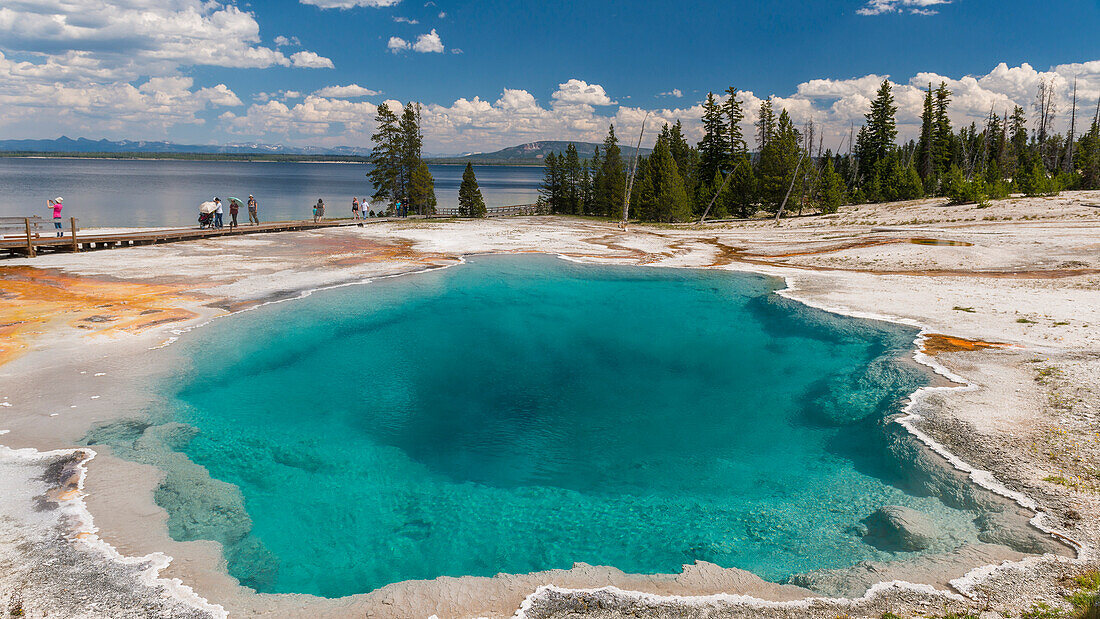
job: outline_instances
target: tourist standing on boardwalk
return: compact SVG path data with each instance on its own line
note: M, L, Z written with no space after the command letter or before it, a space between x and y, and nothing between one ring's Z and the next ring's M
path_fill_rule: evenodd
M253 196L254 195L249 195L247 204L250 224L257 225L259 224L258 217L258 207L257 202Z
M324 205L323 200L319 198L315 207L314 208L314 223L320 222L323 218L324 214Z
M360 220L360 205L357 197L353 197L352 205L351 207L353 216L353 220Z
M59 197L47 200L48 206L52 211L52 218L57 232L56 237L63 237L61 215L63 198L59 196Z
M238 227L238 216L240 203L237 198L232 198L229 200L230 204L230 211L231 221L230 226L231 230Z
M214 227L219 229L223 227L223 207L219 197L215 197L214 201L216 206L214 213Z

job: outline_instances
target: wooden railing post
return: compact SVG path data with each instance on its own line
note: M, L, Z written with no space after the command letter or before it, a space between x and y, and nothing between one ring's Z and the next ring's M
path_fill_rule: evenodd
M26 234L27 250L28 257L32 258L36 257L31 230L30 218L24 218Z
M77 243L76 232L76 220L75 216L70 218L71 240L71 250L75 253L79 252L79 244Z

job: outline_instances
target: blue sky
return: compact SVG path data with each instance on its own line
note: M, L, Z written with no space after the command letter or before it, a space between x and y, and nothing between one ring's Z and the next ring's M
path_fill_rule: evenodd
M679 118L696 131L699 103L709 89L742 88L750 114L762 98L772 96L800 122L812 119L835 141L860 119L877 83L887 76L897 85L902 135L912 130L919 85L943 79L956 91L953 120L966 123L1015 104L1027 106L1040 79L1056 83L1068 125L1069 90L1076 75L1081 99L1100 97L1100 51L1087 34L1100 28L1100 2L1069 0L1038 8L1033 1L843 0L835 2L725 1L546 2L425 0L269 0L235 4L184 0L127 0L115 6L101 0L6 0L0 14L0 137L55 137L60 134L205 143L262 142L327 145L365 144L378 105L391 101L423 101L429 149L440 153L486 150L537 139L598 139L612 120L626 133L649 111L658 123Z

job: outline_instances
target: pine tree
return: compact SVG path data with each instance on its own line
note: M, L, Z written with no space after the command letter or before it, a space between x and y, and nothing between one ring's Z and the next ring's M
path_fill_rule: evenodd
M388 201L391 207L402 197L401 188L399 180L402 161L402 136L397 115L385 103L377 108L377 129L371 137L373 148L367 162L371 166L367 175L374 189L372 201Z
M420 161L418 165L410 175L408 196L410 208L422 215L430 215L435 213L437 202L434 190L434 180L425 161Z
M1095 189L1100 188L1100 123L1095 117L1089 131L1083 135L1079 141L1076 157L1082 176L1082 189Z
M756 125L756 138L758 150L762 153L774 134L776 129L776 121L771 98L762 101L759 112L759 116Z
M463 174L458 196L459 208L459 215L463 217L484 217L487 211L484 199L480 189L471 163L468 162Z
M934 131L934 109L933 94L931 83L929 83L924 102L921 118L922 123L920 136L917 147L917 161L918 171L928 187L932 186L930 182L934 176L935 164L933 151Z
M613 124L609 126L608 134L603 143L604 156L602 162L600 177L602 182L594 188L595 200L600 215L621 219L623 198L625 194L626 180L626 171Z
M835 213L844 200L844 185L842 179L835 169L832 158L827 158L821 178L821 191L820 208L823 213Z
M567 147L562 174L563 193L564 203L563 207L564 211L570 214L578 214L582 212L580 179L581 167L577 149L573 143L569 143Z
M861 127L856 135L853 153L855 159L856 173L857 177L854 184L861 185L867 182L871 181L875 174L873 147L868 128L865 125Z
M590 214L590 210L592 205L593 191L592 177L588 161L586 159L582 164L579 179L579 195L580 203L578 209L578 214Z
M539 189L540 198L549 208L551 212L556 214L561 212L562 208L561 201L561 177L559 167L559 156L555 153L551 153L545 157L544 170L544 181Z
M729 160L730 144L726 134L727 128L722 107L717 102L713 93L709 93L703 105L702 119L704 135L698 146L700 158L699 171L701 178L710 180L718 170Z
M590 215L601 215L601 209L598 198L600 187L604 184L603 173L603 162L601 158L600 147L596 146L590 164L590 192L585 204L585 212Z
M801 157L801 150L799 146L799 135L786 110L781 110L773 136L767 141L761 153L758 178L760 197L765 208L772 212L776 212L787 193ZM799 202L801 192L797 184L789 197L792 203Z
M997 180L1001 180L1008 152L1005 128L1002 118L991 109L985 132L987 144L986 171L986 177L990 178L989 170L994 168L998 171Z
M698 151L690 146L684 136L681 120L677 120L674 124L669 127L667 135L670 152L676 164L684 185L685 190L690 198L694 197L699 188L701 175L699 155Z
M714 219L723 219L729 215L729 206L731 199L728 187L724 187L724 176L717 170L714 177L708 182L701 182L697 187L698 194L695 198L695 204L694 215L701 216L713 199L713 204L708 216ZM720 191L720 195L714 195Z
M951 93L943 81L935 92L934 114L935 124L933 131L933 156L935 164L935 175L940 176L947 172L953 164L957 164L955 155L954 138L947 112L951 97Z
M732 86L726 89L728 97L723 107L726 123L726 130L730 151L728 160L731 166L735 166L740 158L747 155L747 146L741 126L744 120L744 114L741 101L737 98L738 90Z
M639 215L654 221L666 222L689 221L692 216L692 208L680 175L666 139L659 137L652 153L647 160L647 172L643 198L640 203Z
M883 80L875 98L872 102L870 111L865 115L867 128L865 150L862 155L870 160L861 160L861 164L869 169L882 160L895 148L895 142L897 134L895 116L896 110L889 80Z
M1010 171L1011 176L1015 179L1018 173L1023 174L1031 171L1031 155L1028 142L1028 136L1024 109L1016 105L1010 118L1011 132L1010 142L1011 156L1009 161L1012 167Z
M727 209L741 217L750 217L755 213L757 196L756 180L751 163L747 157L742 157L731 172L731 177L727 185L728 201Z
M399 122L399 128L401 135L401 168L399 174L399 183L401 187L401 195L409 200L409 206L415 209L418 205L413 202L411 194L411 185L413 172L417 170L421 162L422 137L420 133L419 122L419 105L409 102L404 109Z

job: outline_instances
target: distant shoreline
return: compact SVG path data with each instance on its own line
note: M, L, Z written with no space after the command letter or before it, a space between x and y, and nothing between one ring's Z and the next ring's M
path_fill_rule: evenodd
M351 164L368 162L367 157L359 156L327 155L253 154L211 153L198 153L92 152L9 151L0 152L0 159L65 159L88 160L146 160L232 162L323 163ZM479 166L522 167L543 167L543 162L522 162L498 160L467 160L448 158L429 158L423 160L430 165L464 165L468 163Z

